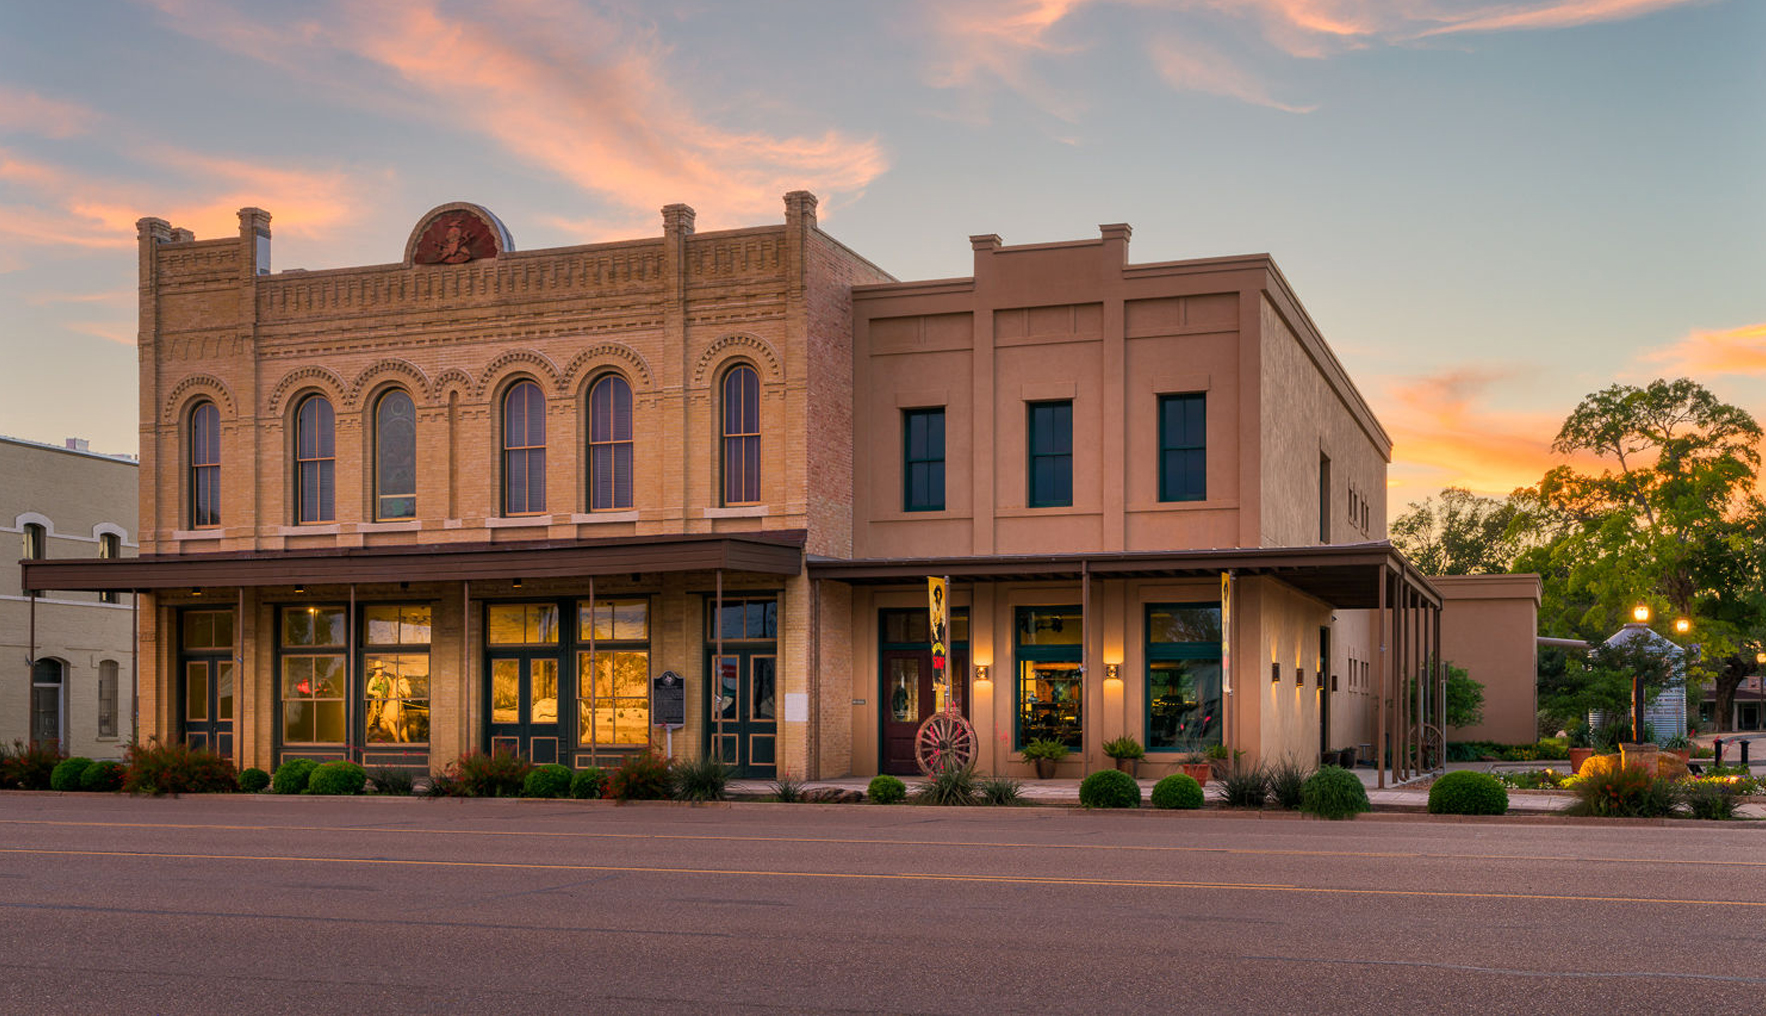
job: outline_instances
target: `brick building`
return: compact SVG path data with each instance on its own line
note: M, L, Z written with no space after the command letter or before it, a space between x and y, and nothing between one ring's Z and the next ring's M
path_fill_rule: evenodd
M135 556L137 465L130 459L88 452L83 441L70 439L64 448L0 436L0 533L9 534L20 554L0 575L0 651L8 663L0 690L0 745L20 741L53 744L65 754L118 759L133 733L133 596L123 592L67 591L32 597L22 584L23 561L118 560Z
M1217 742L1267 757L1412 738L1435 704L1407 690L1435 644L1438 595L1384 540L1387 437L1267 256L1131 265L1128 226L1105 226L1098 240L1011 247L977 236L973 278L900 283L817 228L813 195L791 193L782 225L699 233L687 206L665 207L660 238L522 252L487 209L456 203L426 213L392 265L271 273L269 214L244 208L238 237L202 241L157 219L141 220L141 554L137 562L26 565L33 588L140 589L143 731L200 742L262 767L293 755L437 769L466 750L508 747L541 761L604 765L648 744L694 754L716 745L748 775L865 773L907 766L913 731L944 699L932 676L924 578L949 575L956 696L980 735L985 769L1022 773L1021 746L1037 736L1067 741L1072 775L1103 764L1102 742L1125 733L1148 742L1155 767ZM686 689L677 732L652 685Z

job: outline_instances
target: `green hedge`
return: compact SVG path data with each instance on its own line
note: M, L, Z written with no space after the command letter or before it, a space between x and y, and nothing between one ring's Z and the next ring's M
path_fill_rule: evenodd
M305 792L309 794L332 796L347 796L361 794L368 778L364 768L352 762L344 761L329 761L316 766L311 772Z
M51 790L61 792L70 792L82 790L80 780L85 770L94 763L90 758L75 756L63 760L56 765L51 773L49 784Z
M1369 811L1371 807L1364 785L1355 773L1336 766L1324 766L1307 779L1302 787L1301 811L1332 820L1351 818L1356 814Z
M867 796L870 801L877 804L893 804L902 802L906 796L906 788L904 782L892 775L882 774L873 778L868 785Z
M1165 776L1155 786L1151 794L1151 803L1155 808L1166 809L1198 809L1202 807L1205 799L1202 785L1192 777L1181 773Z
M315 760L298 758L284 761L275 771L271 785L272 791L277 794L299 794L306 791L312 771L319 765Z
M529 772L523 783L522 796L532 798L558 798L566 796L571 789L572 773L570 769L560 764L552 763L537 766Z
M1086 808L1138 808L1141 803L1141 793L1138 783L1127 774L1115 769L1093 772L1082 781L1079 792L1080 803Z
M1500 780L1491 774L1469 771L1449 772L1436 780L1429 790L1428 812L1432 814L1477 815L1502 815L1508 810L1508 793Z
M263 770L255 767L251 767L242 771L239 775L239 789L245 793L260 793L270 785L271 779L270 775Z

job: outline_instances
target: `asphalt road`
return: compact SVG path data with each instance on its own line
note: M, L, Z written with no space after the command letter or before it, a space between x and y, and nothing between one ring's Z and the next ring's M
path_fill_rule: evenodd
M166 800L0 793L0 1013L564 1012L1195 1012L1758 1013L1766 1000L1766 827L1685 822L1667 827L1434 821L1369 816L1350 822L1060 810L754 805L696 807L547 802L201 797Z

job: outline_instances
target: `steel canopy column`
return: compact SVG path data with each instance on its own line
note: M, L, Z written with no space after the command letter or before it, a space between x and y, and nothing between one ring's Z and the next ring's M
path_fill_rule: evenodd
M1386 786L1386 702L1387 610L1387 569L1382 564L1378 584L1378 603L1376 611L1376 632L1379 644L1374 666L1376 690L1376 740L1375 747L1377 782L1379 789Z
M715 602L712 623L714 627L715 650L712 671L713 693L710 700L714 711L714 758L722 762L722 750L723 710L719 700L722 691L721 672L723 665L723 629L722 620L723 596L722 569L718 568L715 574Z

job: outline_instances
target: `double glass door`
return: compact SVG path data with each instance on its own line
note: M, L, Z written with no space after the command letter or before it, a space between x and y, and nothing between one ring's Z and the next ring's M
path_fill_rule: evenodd
M493 752L508 751L526 758L536 764L560 762L559 704L560 700L559 664L557 654L499 653L490 656L488 726L490 746Z
M190 748L211 751L225 758L232 758L235 708L234 664L231 656L206 656L186 657L183 661L181 679L185 739Z
M776 651L771 648L726 648L724 655L711 655L709 671L714 677L708 736L715 749L715 757L736 767L738 775L747 778L769 778L775 776L779 699Z

